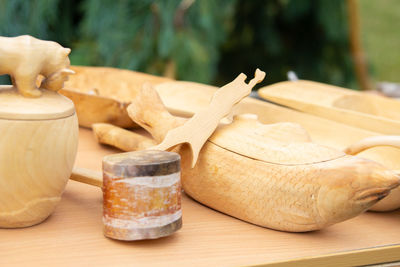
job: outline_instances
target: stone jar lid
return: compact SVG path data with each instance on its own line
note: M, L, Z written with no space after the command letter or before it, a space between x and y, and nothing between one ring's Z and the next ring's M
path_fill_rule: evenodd
M71 100L55 92L47 90L42 90L42 96L37 98L31 98L23 97L14 87L1 85L0 88L0 119L15 120L51 120L65 118L71 116L75 113L74 105Z
M180 171L180 157L178 153L156 150L145 150L141 151L137 151L108 155L103 158L103 171L115 177L129 177L152 176L158 176L174 174Z

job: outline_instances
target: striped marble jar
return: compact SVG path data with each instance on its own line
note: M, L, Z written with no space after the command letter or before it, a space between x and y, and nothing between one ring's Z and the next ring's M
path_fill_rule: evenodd
M153 239L169 235L180 229L182 225L180 169L180 157L177 153L162 151L148 150L109 155L103 158L103 202L104 206L103 213L104 232L105 236L115 239L124 240L132 240Z

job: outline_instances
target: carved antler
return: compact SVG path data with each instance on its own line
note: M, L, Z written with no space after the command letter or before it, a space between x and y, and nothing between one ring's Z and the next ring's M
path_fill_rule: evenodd
M235 80L216 91L213 96L207 110L201 111L197 113L183 125L169 131L161 143L150 149L166 150L179 144L186 143L190 145L192 153L192 168L194 167L197 161L198 155L203 145L216 129L221 119L226 116L231 112L233 106L249 94L255 85L263 80L265 76L265 72L257 69L255 73L255 77L247 84L245 83L246 75L240 74Z

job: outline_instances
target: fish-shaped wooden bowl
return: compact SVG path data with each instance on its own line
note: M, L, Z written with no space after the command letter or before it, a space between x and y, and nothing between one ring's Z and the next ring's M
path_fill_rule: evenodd
M400 185L400 177L392 171L373 161L353 156L347 155L342 151L312 142L306 130L297 124L289 122L270 124L261 124L254 115L240 115L231 123L220 126L202 147L196 165L191 168L191 151L188 145L182 145L175 149L182 155L182 184L185 192L198 201L210 207L240 219L262 226L282 231L299 232L315 230L349 219L360 214L389 194L390 190ZM183 123L181 119L175 118L167 112L156 93L151 87L145 87L128 108L128 113L134 121L147 130L159 143L165 137L165 133Z
M258 92L261 97L275 103L301 111L333 120L339 122L384 134L396 135L400 135L400 101L377 95L365 93L316 82L299 80L301 81L290 81L282 82L261 88Z
M125 109L137 94L145 82L156 84L155 88L164 104L173 115L188 117L207 107L213 94L217 88L213 86L190 82L179 81L172 81L168 79L130 71L110 68L86 67L73 66L72 69L79 74L72 76L66 85L69 89L63 89L62 93L72 99L77 107L80 124L89 127L92 123L101 122L108 122L123 127L130 127L134 125ZM235 114L252 113L257 115L260 122L266 124L285 122L291 122L299 124L306 129L314 142L342 150L354 143L367 137L381 135L377 132L362 129L327 119L289 109L252 98L244 98L236 107ZM377 147L361 153L360 156L376 161L393 170L400 170L400 150L389 147ZM400 207L400 188L397 188L386 198L374 205L373 209L381 211L392 210ZM92 80L96 81L96 86L90 85ZM124 84L124 89L120 91L121 85L119 83ZM127 123L117 123L121 120ZM116 85L111 82L115 81Z

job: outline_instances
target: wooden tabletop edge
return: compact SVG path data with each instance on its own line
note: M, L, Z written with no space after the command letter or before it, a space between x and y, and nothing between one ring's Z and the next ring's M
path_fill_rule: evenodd
M395 244L372 247L339 252L330 254L325 254L314 256L298 258L277 262L257 265L252 266L283 267L290 267L294 266L299 267L305 266L309 267L318 266L333 266L338 267L351 266L372 265L370 264L386 263L400 261L400 242L399 244Z

